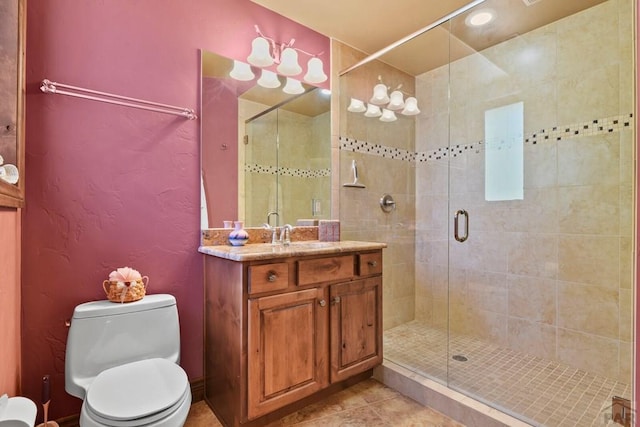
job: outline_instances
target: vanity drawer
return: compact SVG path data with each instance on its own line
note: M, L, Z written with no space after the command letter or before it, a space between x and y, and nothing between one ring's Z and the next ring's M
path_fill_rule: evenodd
M382 273L382 252L376 252L374 253L367 253L358 255L358 276L364 276L378 274Z
M287 263L271 263L273 264L255 265L248 267L249 272L248 276L249 294L259 293L287 289L289 282L289 268Z
M324 282L354 278L354 255L339 256L298 261L298 285L301 286Z

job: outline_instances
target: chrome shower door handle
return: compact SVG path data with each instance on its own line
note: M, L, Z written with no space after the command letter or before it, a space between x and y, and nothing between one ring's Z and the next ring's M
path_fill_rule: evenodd
M469 216L467 210L459 210L455 213L454 220L454 235L455 239L459 242L463 242L467 240L469 233ZM465 217L465 229L463 237L459 233L459 216L462 215Z

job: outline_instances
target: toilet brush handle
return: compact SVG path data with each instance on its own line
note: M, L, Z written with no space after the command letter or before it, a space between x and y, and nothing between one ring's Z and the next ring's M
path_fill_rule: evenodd
M48 374L43 376L42 381L42 402L44 413L44 427L47 427L48 423L48 409L50 401L50 377Z
M43 376L42 381L42 399L41 401L43 405L49 402L50 400L50 377L48 374Z

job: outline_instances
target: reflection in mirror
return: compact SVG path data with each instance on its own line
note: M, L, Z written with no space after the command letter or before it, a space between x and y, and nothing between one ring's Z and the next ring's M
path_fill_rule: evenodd
M330 219L330 95L315 87L303 84L303 94L288 94L283 91L287 79L275 75L281 84L275 88L264 88L253 81L239 81L228 76L233 67L233 61L218 55L202 51L202 122L201 143L202 189L201 228L221 228L224 220L244 220L246 226L295 224L300 219ZM261 73L256 69L254 73L257 80Z
M22 206L24 197L22 181L19 176L23 171L24 160L23 149L24 127L24 50L25 28L25 3L21 0L0 2L0 16L2 20L0 24L0 49L3 53L2 70L0 76L0 205L5 206L17 207Z

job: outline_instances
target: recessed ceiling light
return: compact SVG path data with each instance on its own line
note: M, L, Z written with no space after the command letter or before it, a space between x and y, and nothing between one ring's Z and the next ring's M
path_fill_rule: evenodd
M466 17L465 22L467 26L477 27L482 26L487 24L495 19L495 11L488 9L481 9L470 14Z

